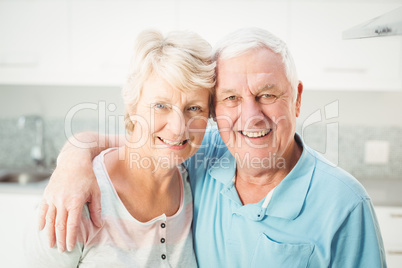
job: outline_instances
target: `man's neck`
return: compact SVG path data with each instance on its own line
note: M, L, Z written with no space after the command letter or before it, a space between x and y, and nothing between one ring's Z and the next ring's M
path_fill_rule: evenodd
M244 204L256 203L260 201L287 176L297 163L302 153L302 146L295 141L282 156L285 162L284 165L274 165L269 168L264 167L262 164L260 168L256 168L254 164L252 169L246 165L241 166L237 164L235 185L241 201ZM278 160L272 159L270 160L274 162Z

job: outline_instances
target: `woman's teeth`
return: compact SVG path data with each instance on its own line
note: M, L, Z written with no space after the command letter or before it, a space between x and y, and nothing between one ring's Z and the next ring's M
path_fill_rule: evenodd
M268 129L266 130L265 130L257 132L240 131L239 132L243 135L245 136L254 138L266 136L266 135L272 130Z
M179 146L185 144L187 141L188 140L184 140L179 142L175 142L164 139L160 137L158 137L161 141L169 145Z

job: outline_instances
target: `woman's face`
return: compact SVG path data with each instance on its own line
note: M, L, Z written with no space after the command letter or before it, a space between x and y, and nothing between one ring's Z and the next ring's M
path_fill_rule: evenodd
M134 123L134 130L132 134L130 143L141 156L141 160L145 165L151 161L154 166L159 165L162 167L172 167L181 163L195 153L201 144L205 133L209 111L209 93L208 89L191 90L184 92L172 87L166 82L156 76L151 76L144 84L140 98L134 110L130 115ZM147 160L143 158L150 157Z

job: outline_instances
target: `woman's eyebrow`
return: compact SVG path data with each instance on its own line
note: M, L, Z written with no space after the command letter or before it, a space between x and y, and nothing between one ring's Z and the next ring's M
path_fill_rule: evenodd
M153 103L158 102L162 102L166 103L171 102L171 99L167 98L168 97L158 96L154 96L154 98L152 100Z

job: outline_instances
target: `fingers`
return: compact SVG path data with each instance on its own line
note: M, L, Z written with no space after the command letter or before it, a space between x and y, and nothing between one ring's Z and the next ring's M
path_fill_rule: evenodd
M101 213L101 203L100 192L99 187L98 187L96 192L93 192L92 197L90 202L88 202L88 206L90 213L91 219L92 221L95 225L96 226L100 228L102 226Z
M78 233L79 224L81 220L81 216L82 208L78 208L72 209L69 213L67 221L67 247L68 251L72 251L76 243L76 241Z
M46 223L46 216L48 209L49 206L48 205L46 202L47 201L43 198L40 204L39 211L38 223L38 227L39 231L43 229L45 227Z
M67 211L64 209L59 209L61 210L57 210L57 213L55 225L55 231L58 251L61 253L65 251L66 247L66 227L67 215Z
M49 246L49 247L53 248L55 244L56 239L55 234L55 221L56 209L54 205L49 205L46 216L46 228L48 236Z

